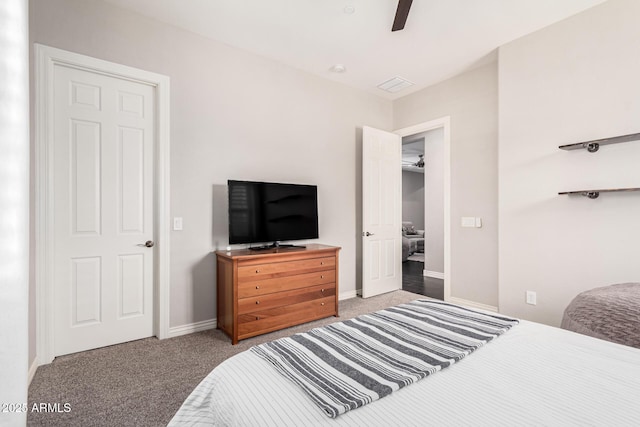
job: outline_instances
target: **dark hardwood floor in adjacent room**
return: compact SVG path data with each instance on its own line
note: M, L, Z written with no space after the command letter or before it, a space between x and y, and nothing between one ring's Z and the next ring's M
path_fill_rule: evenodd
M444 281L441 279L423 276L424 263L413 261L405 261L403 264L403 282L402 289L406 291L423 295L440 300L444 300Z

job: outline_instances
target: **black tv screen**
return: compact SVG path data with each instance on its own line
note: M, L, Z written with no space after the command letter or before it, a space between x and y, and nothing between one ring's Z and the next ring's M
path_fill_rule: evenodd
M318 238L317 187L313 185L306 185L228 180L229 230L229 244L276 242Z

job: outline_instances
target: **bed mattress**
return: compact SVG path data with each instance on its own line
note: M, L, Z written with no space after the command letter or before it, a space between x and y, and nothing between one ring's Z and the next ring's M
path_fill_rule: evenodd
M453 366L380 400L332 419L323 414L301 390L280 375L263 360L250 351L241 353L222 363L207 376L189 397L171 421L170 426L292 426L325 425L348 426L431 425L436 426L485 425L526 426L530 425L565 426L571 425L640 426L640 350L531 322L522 321L506 334Z

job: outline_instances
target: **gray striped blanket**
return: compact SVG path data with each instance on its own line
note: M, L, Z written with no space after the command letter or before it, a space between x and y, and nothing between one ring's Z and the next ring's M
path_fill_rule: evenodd
M270 363L279 373L300 387L325 414L332 418L372 402L453 364L518 323L516 319L483 313L438 301L417 300L410 303L397 306L253 347L251 351Z

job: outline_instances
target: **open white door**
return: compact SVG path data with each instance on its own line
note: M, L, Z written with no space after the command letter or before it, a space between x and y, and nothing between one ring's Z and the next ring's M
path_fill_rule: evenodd
M401 243L401 193L402 189L401 174L401 137L396 134L368 127L363 127L363 164L362 168L363 202L363 217L362 244L363 252L362 297L365 298L400 289L402 285Z

